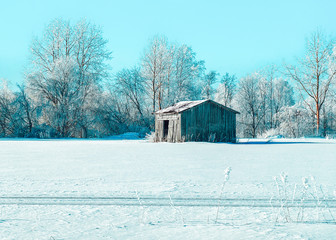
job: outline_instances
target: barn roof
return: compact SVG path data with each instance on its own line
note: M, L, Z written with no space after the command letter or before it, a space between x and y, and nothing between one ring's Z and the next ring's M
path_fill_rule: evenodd
M198 101L183 101L179 102L174 105L158 111L155 112L159 114L166 113L178 113L184 111L202 103L208 100L200 100Z
M209 101L224 108L229 111L240 114L236 111L223 105L211 100L199 100L197 101L183 101L179 102L172 106L168 107L164 109L159 110L154 113L159 114L170 114L168 113L174 114L179 113L194 107L205 102Z

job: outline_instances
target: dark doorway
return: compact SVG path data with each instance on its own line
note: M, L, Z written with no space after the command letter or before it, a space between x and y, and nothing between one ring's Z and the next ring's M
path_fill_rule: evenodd
M168 133L169 124L169 120L164 120L163 127L163 135L164 139L167 139Z

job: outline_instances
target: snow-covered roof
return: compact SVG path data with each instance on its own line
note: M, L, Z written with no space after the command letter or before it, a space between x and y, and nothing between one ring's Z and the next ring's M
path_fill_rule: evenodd
M197 101L183 101L179 102L174 105L158 111L156 111L157 114L168 113L178 113L184 111L202 103L207 101L209 100L199 100Z
M174 105L161 110L156 111L155 113L158 114L170 114L168 113L174 114L179 113L196 106L202 103L209 101L215 104L219 105L229 111L240 114L236 111L214 101L210 100L199 100L197 101L185 101L179 102Z

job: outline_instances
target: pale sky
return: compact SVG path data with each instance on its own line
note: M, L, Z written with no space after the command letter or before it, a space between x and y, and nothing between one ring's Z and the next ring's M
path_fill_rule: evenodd
M109 40L108 47L113 53L111 64L114 73L124 67L131 67L138 63L149 40L155 35L164 35L172 42L184 43L192 47L196 53L198 60L204 60L208 70L216 70L222 74L226 72L241 77L268 64L281 64L284 60L290 61L296 56L301 56L304 49L305 38L318 28L322 29L327 35L336 35L336 1L330 0L299 0L263 1L259 0L249 1L194 1L162 1L154 0L132 1L106 1L102 0L88 1L84 0L78 1L65 0L51 1L42 0L10 1L1 0L0 7L0 77L9 80L14 85L23 81L23 72L28 61L30 44L34 36L41 36L46 25L56 18L62 18L74 23L83 18L102 27L104 32L104 37Z

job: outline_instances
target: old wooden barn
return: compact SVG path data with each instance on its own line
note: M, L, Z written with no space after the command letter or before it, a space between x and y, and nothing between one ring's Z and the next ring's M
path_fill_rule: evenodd
M238 112L223 105L211 100L202 100L200 101L186 101L180 102L170 107L155 112L155 140L159 142L164 141L172 142L191 141L227 142L236 142L236 115Z

